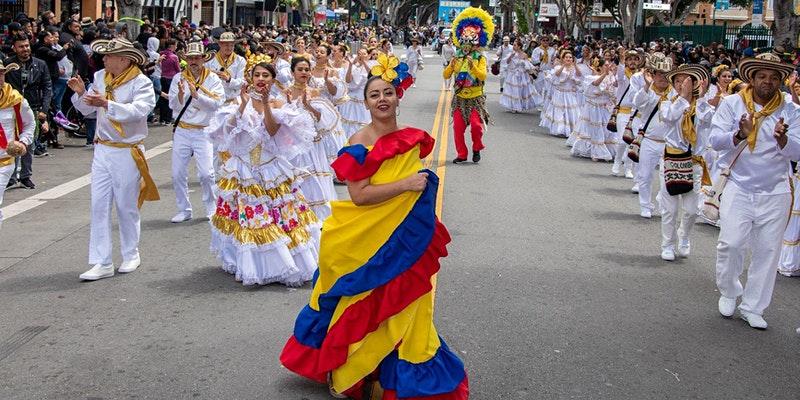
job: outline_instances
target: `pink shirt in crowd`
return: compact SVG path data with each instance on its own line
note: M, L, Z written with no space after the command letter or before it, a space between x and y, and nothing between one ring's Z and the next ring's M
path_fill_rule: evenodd
M177 56L172 50L166 49L160 53L166 57L161 64L161 77L165 79L172 79L175 75L180 73L180 64L179 60Z

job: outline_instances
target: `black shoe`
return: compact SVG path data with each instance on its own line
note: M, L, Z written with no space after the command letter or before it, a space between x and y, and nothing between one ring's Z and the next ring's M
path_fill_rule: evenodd
M500 93L503 93L503 89L501 86L500 91Z
M23 178L25 179L21 179L20 182L25 188L30 189L35 189L35 185L31 180L30 178Z
M9 180L6 186L6 188L11 188L17 185L17 181L14 179L10 179L12 180Z
M462 162L466 162L468 160L465 158L458 158L458 157L453 160L454 165Z
M52 148L59 149L64 149L64 145L63 145L58 142L53 142L55 143L51 143L50 147Z
M474 151L473 154L472 160L474 163L478 163L481 159L480 151Z
M39 157L49 156L49 154L46 150L34 149L34 156Z

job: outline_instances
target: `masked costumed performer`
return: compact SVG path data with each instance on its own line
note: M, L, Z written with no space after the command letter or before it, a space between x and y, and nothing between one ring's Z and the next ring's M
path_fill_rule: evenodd
M479 8L469 7L460 13L453 22L453 28L455 44L459 47L456 55L444 70L443 75L446 80L455 74L455 89L453 103L453 127L455 144L457 156L452 162L459 163L467 160L467 147L465 142L464 134L468 124L471 129L473 156L472 161L478 163L481 158L480 151L484 148L482 137L484 128L483 124L489 121L489 117L485 107L484 85L487 73L486 60L479 49L487 45L494 32L494 26L491 16L485 11Z

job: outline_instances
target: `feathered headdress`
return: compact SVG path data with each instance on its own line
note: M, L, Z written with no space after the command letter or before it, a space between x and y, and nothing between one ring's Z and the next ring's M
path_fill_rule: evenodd
M377 65L372 67L370 73L374 76L379 76L385 81L393 85L396 89L398 97L402 98L404 91L414 83L413 77L408 72L409 68L406 63L400 62L398 58L392 55L380 54L377 59Z
M484 9L473 7L468 7L461 12L453 21L452 29L454 33L454 41L455 45L460 47L462 42L467 42L471 43L476 47L483 47L487 46L493 35L495 26L491 16Z

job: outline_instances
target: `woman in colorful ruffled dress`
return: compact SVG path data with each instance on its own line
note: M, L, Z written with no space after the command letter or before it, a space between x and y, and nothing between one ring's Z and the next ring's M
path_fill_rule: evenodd
M320 383L327 383L333 397L359 399L411 399L464 400L468 398L468 382L463 363L438 334L433 324L434 290L432 283L440 267L439 258L446 255L450 236L434 213L438 179L434 173L423 169L422 159L432 151L435 140L424 131L410 127L399 127L395 118L400 96L391 82L397 74L394 70L378 71L383 73L368 80L365 90L366 103L373 121L353 137L333 166L340 179L346 182L352 200L333 202L333 215L324 222L319 272L308 304L297 317L294 333L282 351L280 361L289 370Z
M579 70L574 66L574 56L570 51L564 50L559 58L561 64L555 67L552 73L549 100L545 103L539 127L547 128L550 135L562 137L568 137L578 124L580 111L578 106L577 89L583 77Z
M611 109L615 103L615 88L612 78L612 64L607 64L601 58L595 58L597 74L588 76L584 91L584 105L581 110L579 123L576 129L577 139L570 150L573 156L590 158L594 161L613 161L613 155L612 151L614 146L613 134L606 129L607 124L611 114Z
M522 48L522 43L520 39L516 39L512 47L513 53L502 61L507 63L506 70L506 76L503 85L503 89L499 104L513 113L523 112L531 110L535 107L535 99L538 95L531 77L529 74L533 70L533 66L528 57Z
M313 126L310 116L279 100L270 100L268 94L277 74L273 66L263 61L255 64L248 72L253 83L251 87L245 85L241 92L241 105L223 109L207 129L221 153L222 164L219 171L217 208L211 220L212 233L211 250L222 260L222 268L245 285L277 283L298 287L310 279L317 267L320 222L307 204L299 186L301 180L298 172L286 159L312 146Z
M330 215L329 202L337 199L333 183L333 175L330 164L336 157L344 142L344 133L341 126L339 113L330 101L323 97L320 90L309 87L311 72L310 64L305 58L295 57L290 64L294 80L288 92L290 100L298 109L304 110L312 116L314 123L311 131L315 134L312 147L290 159L294 165L306 171L303 177L304 181L302 186L305 197L319 219L323 220Z

